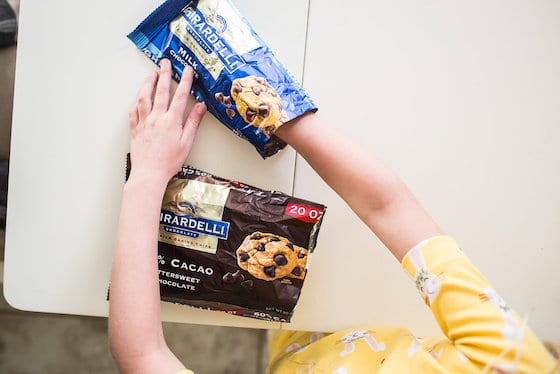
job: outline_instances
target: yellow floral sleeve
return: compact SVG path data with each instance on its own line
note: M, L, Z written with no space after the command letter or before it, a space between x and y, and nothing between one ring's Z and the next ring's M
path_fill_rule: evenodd
M484 276L472 265L453 239L447 236L438 236L422 242L409 251L402 262L403 269L412 277L422 297L431 310L444 334L462 354L481 369L504 372L550 372L556 364L544 346L535 336L526 324L491 286Z
M554 373L556 362L546 349L514 311L504 301L466 257L452 238L445 236L438 236L422 242L409 251L402 263L403 268L411 277L425 302L429 306L446 337L417 337L404 328L385 326L361 326L331 333L278 331L273 333L269 341L269 365L267 373L321 373L338 374L361 373L509 373Z

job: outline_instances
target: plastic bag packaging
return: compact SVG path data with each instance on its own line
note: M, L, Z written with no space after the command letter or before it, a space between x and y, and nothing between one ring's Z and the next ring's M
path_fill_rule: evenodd
M293 197L278 191L267 191L235 181L227 180L186 165L169 181L162 203L158 245L158 259L161 300L212 310L224 311L231 314L279 322L289 322L297 303L309 268L326 207L321 204ZM130 161L127 166L127 176L130 170Z
M307 112L318 110L309 96L276 58L264 42L229 0L167 0L153 12L128 36L142 52L158 65L162 58L170 58L174 71L174 79L178 81L185 67L190 66L196 71L196 77L193 83L193 94L200 101L204 101L211 113L237 135L249 141L263 158L272 156L287 145L273 133L283 124Z

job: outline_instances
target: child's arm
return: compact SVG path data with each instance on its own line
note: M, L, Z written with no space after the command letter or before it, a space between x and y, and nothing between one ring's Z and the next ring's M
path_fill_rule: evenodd
M277 130L276 134L295 149L336 193L340 195L358 216L380 239L400 262L407 251L422 240L443 233L424 210L406 186L395 173L372 155L330 126L316 114L307 114L292 122L284 125Z
M110 289L109 336L111 351L121 372L146 373L175 373L185 368L168 348L163 336L160 315L160 300L157 261L157 248L159 217L163 195L169 179L179 170L189 153L199 124L205 112L205 104L197 103L184 121L185 111L190 94L193 73L192 69L186 69L174 96L170 101L171 69L169 60L161 60L161 74L154 73L148 77L139 95L137 104L130 113L130 146L132 167L130 176L124 187L120 217L113 259Z
M388 248L400 262L413 246L403 265L413 278L426 303L431 309L446 336L460 352L479 368L520 368L519 372L547 372L541 370L553 367L555 363L535 336L493 290L485 279L464 256L452 239L441 235L442 231L424 210L398 176L380 161L327 124L315 114L309 114L279 128L275 134L292 146L314 169L333 190L338 193Z

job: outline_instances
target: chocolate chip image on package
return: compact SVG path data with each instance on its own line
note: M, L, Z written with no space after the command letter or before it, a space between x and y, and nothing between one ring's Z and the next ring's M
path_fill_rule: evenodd
M255 277L265 280L273 280L286 277L297 276L302 276L298 266L298 254L300 247L295 246L291 241L278 235L268 233L254 232L246 237L242 244L237 250L238 265Z
M201 101L205 102L209 111L222 123L237 135L250 142L263 158L272 156L287 145L273 133L283 124L317 108L302 87L277 59L270 49L235 7L230 0L167 0L147 17L128 37L144 54L157 64L163 58L170 58L174 71L174 79L179 80L185 67L190 66L195 70L196 76L193 85L193 94Z
M326 208L321 204L301 199L276 191L269 191L212 175L201 170L185 165L169 182L161 205L158 250L159 279L161 299L165 301L212 310L224 311L230 314L289 323L299 298L311 261ZM131 167L129 158L127 169L127 176Z

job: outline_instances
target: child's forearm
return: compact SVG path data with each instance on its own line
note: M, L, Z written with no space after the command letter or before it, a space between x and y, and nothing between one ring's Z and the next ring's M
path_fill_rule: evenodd
M149 351L163 342L160 314L160 303L157 261L158 220L161 203L166 184L165 182L151 179L143 176L137 178L132 174L124 188L121 212L112 268L110 289L109 338L114 354L128 357L141 356L143 352Z
M308 114L279 128L276 134L294 148L310 165L334 191L338 193L352 209L384 243L398 260L414 245L430 236L440 234L441 230L437 226L421 207L401 179L388 167L368 152L330 126L316 114Z
M160 315L160 300L157 259L159 219L163 195L168 182L185 161L191 149L197 129L206 110L204 103L197 103L187 112L194 70L186 67L175 91L171 96L171 62L162 58L160 74L152 73L146 79L140 91L137 102L129 113L131 163L133 167L124 190L111 274L109 318L109 338L112 352L121 372L176 372L184 368L182 364L166 345L162 330Z

